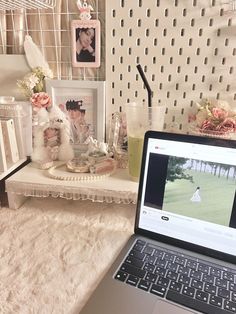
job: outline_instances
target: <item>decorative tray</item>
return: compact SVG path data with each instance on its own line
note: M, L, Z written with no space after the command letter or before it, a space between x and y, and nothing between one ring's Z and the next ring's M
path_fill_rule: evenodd
M111 175L114 171L114 170L108 172L96 174L90 173L79 173L69 172L67 169L66 163L62 163L54 166L50 168L46 171L47 176L54 179L58 180L73 181L91 181L100 180L105 178Z

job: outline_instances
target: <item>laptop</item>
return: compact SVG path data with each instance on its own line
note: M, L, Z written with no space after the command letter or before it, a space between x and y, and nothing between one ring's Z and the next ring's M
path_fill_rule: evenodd
M134 232L133 234L80 313L87 314L172 314L207 313L217 314L224 313L236 313L236 199L235 195L236 179L236 141L223 139L152 131L148 131L145 135Z

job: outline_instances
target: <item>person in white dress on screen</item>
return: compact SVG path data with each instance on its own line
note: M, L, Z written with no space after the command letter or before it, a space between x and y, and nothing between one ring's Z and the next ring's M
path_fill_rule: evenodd
M197 187L193 195L190 200L192 201L190 202L201 202L200 189L200 187Z

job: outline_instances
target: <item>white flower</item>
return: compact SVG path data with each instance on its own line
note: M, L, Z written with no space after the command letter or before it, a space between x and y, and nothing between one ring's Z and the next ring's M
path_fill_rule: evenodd
M52 78L53 78L53 72L48 68L36 67L32 69L32 72L25 75L23 79L17 81L17 85L21 88L23 92L27 97L31 97L34 93L41 92L44 90L44 83L45 77Z
M53 77L53 73L51 69L49 68L43 68L42 71L45 76L45 77L50 78L52 79Z
M212 99L210 101L212 105L212 107L220 108L226 111L229 111L231 108L228 102L224 100L220 100Z
M226 111L230 111L231 109L231 108L228 102L227 101L219 100L218 101L218 107L225 110Z
M33 72L33 74L31 73L27 75L26 76L24 79L26 85L29 89L33 89L36 85L38 82L39 84L39 79Z

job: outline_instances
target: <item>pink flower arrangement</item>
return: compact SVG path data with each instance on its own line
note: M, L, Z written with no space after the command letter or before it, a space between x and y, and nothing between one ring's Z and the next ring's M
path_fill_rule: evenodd
M224 133L228 132L232 133L236 131L236 123L235 119L231 118L226 118L225 120L218 125L216 129L218 129L216 130Z
M226 101L218 100L210 100L206 99L197 104L197 110L195 114L191 113L189 116L189 122L193 123L195 130L201 133L220 135L224 135L230 133L236 133L236 111L232 110L229 105Z
M30 99L33 107L35 111L37 111L41 109L41 108L45 108L46 109L51 106L52 103L51 100L50 96L46 93L44 92L40 92L38 93L34 93Z

